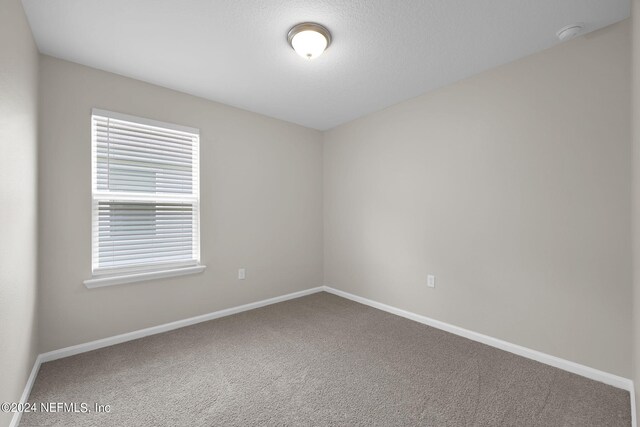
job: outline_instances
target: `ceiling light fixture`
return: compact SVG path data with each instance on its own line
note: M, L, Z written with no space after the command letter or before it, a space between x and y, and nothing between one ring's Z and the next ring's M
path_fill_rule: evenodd
M327 28L317 23L306 22L295 25L288 33L287 38L290 45L298 54L306 59L313 59L322 54L331 43L331 35Z

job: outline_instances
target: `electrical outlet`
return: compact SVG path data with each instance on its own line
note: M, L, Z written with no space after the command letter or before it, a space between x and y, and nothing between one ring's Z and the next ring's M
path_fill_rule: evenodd
M245 268L240 268L238 271L238 279L241 280L245 280L246 276L246 273Z
M435 275L428 275L427 280L427 286L431 288L435 288Z

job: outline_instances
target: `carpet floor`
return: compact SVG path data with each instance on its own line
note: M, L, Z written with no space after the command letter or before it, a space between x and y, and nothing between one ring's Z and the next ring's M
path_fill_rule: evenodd
M259 425L498 426L630 426L630 393L326 293L320 293L43 364L31 394L29 402L87 403L91 413L24 413L20 426L255 426ZM110 406L110 412L95 413L94 403Z

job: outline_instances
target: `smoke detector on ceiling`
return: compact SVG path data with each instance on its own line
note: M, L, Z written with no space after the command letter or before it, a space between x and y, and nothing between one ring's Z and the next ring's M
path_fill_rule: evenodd
M556 34L560 41L564 41L569 40L577 36L583 32L585 27L584 23L574 23L576 24L571 24L564 27L559 30Z

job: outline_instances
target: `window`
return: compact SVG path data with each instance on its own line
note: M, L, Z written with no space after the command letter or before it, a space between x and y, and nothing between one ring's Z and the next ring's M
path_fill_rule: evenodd
M196 271L188 267L198 267L200 260L199 217L199 130L100 110L92 109L92 272L94 279L84 282L89 287L113 284L109 277L117 276L126 277L118 283L158 277L158 270L179 274Z

